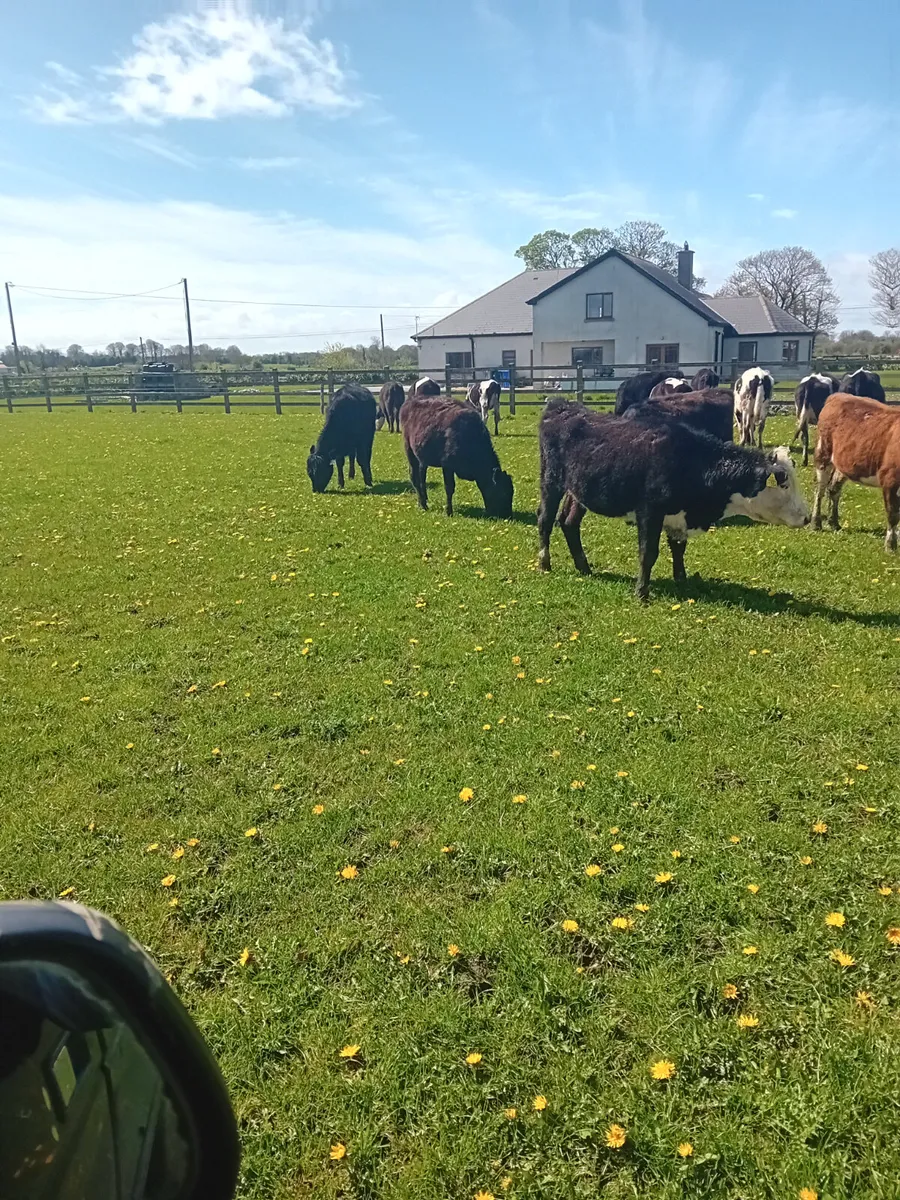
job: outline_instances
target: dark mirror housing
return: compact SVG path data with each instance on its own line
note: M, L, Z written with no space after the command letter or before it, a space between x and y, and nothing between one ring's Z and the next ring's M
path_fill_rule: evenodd
M99 1200L232 1200L236 1187L240 1154L235 1119L220 1070L194 1023L146 952L107 916L76 904L59 902L10 902L0 904L0 1193L14 1200L55 1200L59 1197Z

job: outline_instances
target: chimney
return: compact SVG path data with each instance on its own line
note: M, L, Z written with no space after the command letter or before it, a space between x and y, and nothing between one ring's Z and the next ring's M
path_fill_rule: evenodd
M677 277L679 284L688 290L692 290L693 284L693 264L694 252L690 250L686 240L683 250L678 251L677 260Z

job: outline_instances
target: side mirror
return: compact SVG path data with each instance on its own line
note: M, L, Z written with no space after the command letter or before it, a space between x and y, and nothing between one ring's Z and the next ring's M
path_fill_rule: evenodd
M0 1177L0 1195L11 1200L231 1200L235 1193L240 1153L235 1119L219 1068L191 1019L146 952L105 915L77 904L49 902L0 903Z

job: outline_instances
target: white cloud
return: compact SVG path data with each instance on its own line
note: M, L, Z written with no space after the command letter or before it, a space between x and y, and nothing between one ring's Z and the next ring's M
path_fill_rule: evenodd
M797 210L790 208L780 208L772 210L771 216L776 218L789 220L795 218L798 214Z
M296 156L273 156L271 157L255 157L237 158L230 160L233 165L241 169L250 171L287 170L302 165L303 159Z
M186 149L153 134L148 133L126 138L128 143L145 152L173 163L193 169L197 169L199 161L196 155Z
M4 273L17 284L136 293L187 276L190 281L195 342L246 342L247 347L313 349L328 340L365 341L378 329L378 310L352 308L360 304L384 305L386 336L395 343L410 336L417 312L423 325L516 273L517 262L462 226L391 233L375 226L350 228L284 213L264 215L207 203L150 202L79 196L56 199L0 195L0 242L4 247ZM74 341L90 348L149 336L168 344L186 340L177 288L169 293L174 299L66 300L30 293L20 286L13 290L17 329L22 344L64 346ZM200 298L303 302L334 305L331 309L282 308L275 305L202 303Z
M764 194L756 192L752 193L749 193L747 197L749 199L758 202L763 202L766 198Z
M528 189L499 189L494 194L495 202L502 203L515 212L552 225L556 223L570 226L580 222L598 226L618 224L627 219L648 216L648 206L644 192L629 185L621 185L606 191L584 190L556 195Z
M114 66L96 69L96 83L90 84L57 63L47 64L62 84L46 85L29 105L37 119L51 123L103 123L127 121L153 125L177 119L213 120L231 116L282 117L299 108L337 115L360 104L351 93L348 77L330 40L312 38L308 22L292 25L282 18L267 18L253 12L247 0L215 0L197 13L172 14L160 22L147 24L134 38L134 50Z

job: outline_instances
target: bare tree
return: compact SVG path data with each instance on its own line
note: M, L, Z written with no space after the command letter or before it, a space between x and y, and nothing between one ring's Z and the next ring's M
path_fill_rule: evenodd
M900 329L900 249L892 248L877 253L870 258L870 268L869 281L873 291L873 313L881 324L891 331Z
M761 295L792 314L815 332L832 332L837 328L840 299L834 288L833 282L821 260L808 249L796 245L778 249L767 250L741 260L716 294L724 296Z

